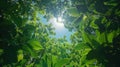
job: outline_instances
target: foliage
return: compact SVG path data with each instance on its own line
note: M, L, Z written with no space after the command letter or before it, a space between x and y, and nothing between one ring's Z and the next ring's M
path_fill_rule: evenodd
M110 1L104 0L26 0L0 0L0 66L3 67L119 67L120 55L120 24L120 6L119 8L120 3L119 0L108 0ZM71 36L71 42L67 42L66 37L57 38L51 37L55 35L54 29L51 24L47 24L47 25L41 22L42 18L39 17L38 14L42 15L48 20L53 16L57 18L57 17L61 16L66 20L62 23L64 23L65 27L71 31L75 31L74 32Z
M75 5L77 10L78 8L79 16L74 16L75 14L73 13L69 13L74 15L70 15L70 16L75 17L76 17L76 20L71 23L66 23L67 28L72 29L76 31L76 33L71 36L73 43L78 44L77 49L79 49L79 44L83 43L88 46L89 46L91 50L84 56L88 56L86 58L86 60L89 60L96 59L98 62L106 67L118 67L120 66L118 62L119 62L120 58L118 56L120 51L118 46L116 49L116 45L120 45L119 43L119 39L120 25L118 17L119 18L120 18L119 14L116 12L119 12L120 10L119 6L118 8L119 2L117 0L115 1L108 1L102 0L92 1L90 2L86 0L87 1L81 1L85 4L75 4L78 3L82 3L76 1L76 3L74 3L74 7ZM82 6L87 7L87 11L85 7L85 11L82 12L80 9ZM70 22L69 20L65 22ZM73 24L71 27L70 24ZM116 19L113 18L117 17L116 18ZM80 48L82 46L81 44ZM69 16L69 14L68 15L66 16ZM86 66L88 66L87 64Z

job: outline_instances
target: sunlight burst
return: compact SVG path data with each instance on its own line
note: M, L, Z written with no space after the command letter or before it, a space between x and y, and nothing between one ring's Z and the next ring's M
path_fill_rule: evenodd
M62 23L63 19L60 17L58 17L57 21L61 23Z
M64 24L63 21L65 20L60 17L56 18L51 18L50 20L50 24L51 22L56 29L60 29L64 28Z

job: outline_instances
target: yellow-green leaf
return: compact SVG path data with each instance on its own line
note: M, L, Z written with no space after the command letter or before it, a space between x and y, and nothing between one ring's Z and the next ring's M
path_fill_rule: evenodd
M23 50L19 49L21 50L18 50L17 59L18 57L18 62L23 59L24 55L23 54Z
M28 41L29 45L35 50L39 50L43 49L43 48L40 43L39 41L35 40L32 40Z

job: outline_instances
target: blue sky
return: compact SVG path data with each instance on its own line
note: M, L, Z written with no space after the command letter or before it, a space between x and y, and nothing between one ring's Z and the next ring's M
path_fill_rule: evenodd
M56 23L52 23L53 25L53 27L55 27L55 33L56 33L55 37L58 38L66 36L66 38L69 42L70 40L70 34L71 36L72 32L68 31L68 29L63 26L61 27L58 25L54 25ZM39 15L41 19L41 23L42 22L45 24L49 24L51 22L47 22L47 20L41 15Z

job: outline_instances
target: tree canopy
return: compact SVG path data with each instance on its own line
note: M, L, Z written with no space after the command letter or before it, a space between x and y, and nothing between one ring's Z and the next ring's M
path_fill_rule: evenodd
M120 63L120 9L119 4L120 6L120 1L118 0L0 0L0 67L118 67L120 66L119 61ZM70 41L72 42L67 41L67 39L65 36L60 38L54 38L55 34L52 24L44 24L41 20L43 19L38 16L38 14L42 15L45 19L50 20L50 18L55 17L58 19L60 17L64 18L65 21L63 21L64 26L70 31L74 31L72 35L70 37Z

